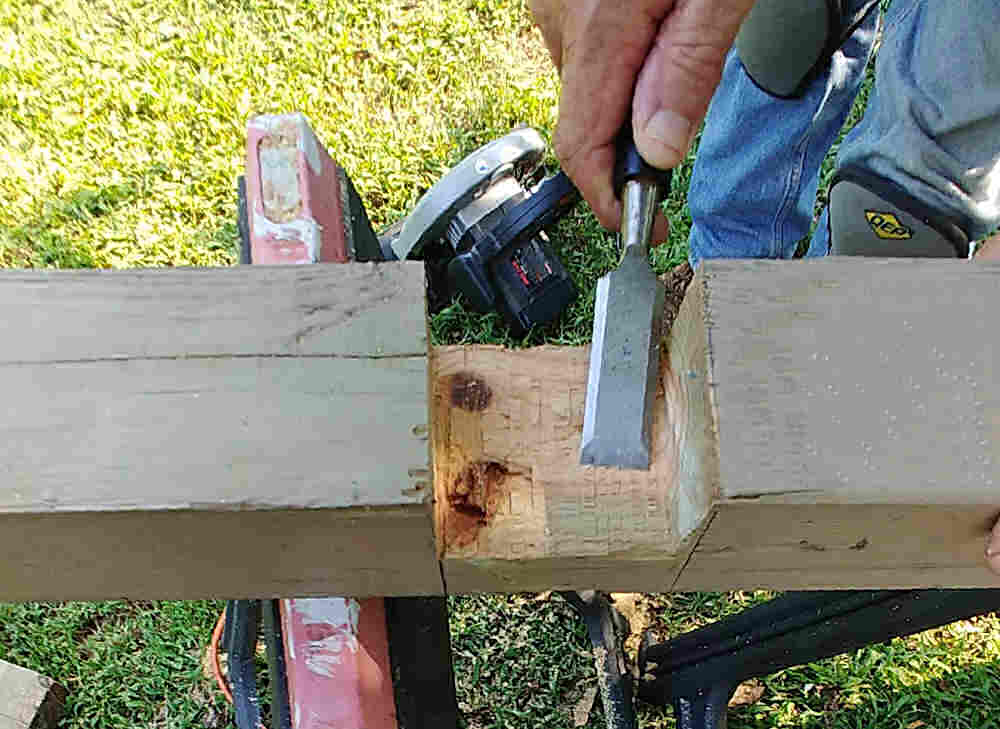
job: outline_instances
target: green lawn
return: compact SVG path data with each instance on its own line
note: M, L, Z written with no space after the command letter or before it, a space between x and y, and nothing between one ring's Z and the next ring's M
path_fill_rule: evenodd
M0 14L0 265L11 267L114 267L233 264L236 260L235 179L242 169L246 119L254 113L302 110L355 182L378 228L403 215L444 170L479 145L524 122L551 134L559 84L520 0L332 0L157 0L3 0ZM70 688L68 727L229 727L232 717L203 674L201 656L220 606L216 603L0 604L0 657L49 674ZM993 615L767 677L759 702L732 711L731 727L990 727L1000 715L1000 624ZM520 595L452 598L452 627L461 705L473 727L572 727L571 713L594 680L584 628L558 599ZM514 342L495 317L471 315L458 301L433 319L433 336L437 342L580 343L589 337L594 281L614 262L614 243L581 205L553 236L581 291L579 300L556 326ZM639 599L646 616L665 636L692 628L766 598L764 594L650 595ZM674 228L671 244L654 255L660 271L683 258L688 224L684 202L690 164L678 171L668 208ZM641 714L646 727L671 727L670 715L646 707ZM600 710L595 706L587 726L600 727Z

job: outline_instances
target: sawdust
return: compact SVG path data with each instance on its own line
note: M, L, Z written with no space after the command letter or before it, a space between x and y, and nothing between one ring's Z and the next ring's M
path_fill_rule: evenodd
M597 694L597 686L591 686L583 691L583 695L575 705L573 709L573 726L578 727L585 726L589 721L590 716Z
M630 632L625 642L625 651L630 660L630 665L637 666L638 649L644 633L655 625L655 615L650 597L641 593L612 593L611 597L617 610L622 613L629 623Z
M762 682L757 679L751 679L740 684L735 691L728 704L731 707L751 705L757 703L763 695L764 691L764 686Z

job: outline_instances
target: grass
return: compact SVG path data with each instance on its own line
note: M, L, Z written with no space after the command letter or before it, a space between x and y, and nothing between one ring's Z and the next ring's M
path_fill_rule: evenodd
M67 727L203 727L210 729L233 726L232 715L203 672L202 653L221 604L214 602L120 602L0 605L0 658L55 676L69 689ZM1000 619L991 614L773 674L758 681L759 701L730 709L730 728L743 729L770 727L832 729L989 729L1000 724ZM459 702L468 727L516 729L571 727L574 711L595 681L585 628L561 599L547 594L461 596L449 598L454 658ZM641 620L664 639L734 614L773 596L769 593L732 592L638 596ZM667 729L675 725L670 711L640 704L639 716L643 729ZM585 727L603 727L600 701L592 706Z
M225 702L202 674L201 656L222 604L207 602L138 603L117 601L94 603L0 605L0 659L28 667L57 679L68 691L65 727L157 727L164 728L228 726Z
M235 179L242 169L246 119L254 113L302 110L353 178L377 227L397 220L446 169L478 146L523 123L551 135L559 87L521 0L337 0L45 0L5 0L0 9L0 265L11 267L103 267L227 265L236 262ZM0 604L0 658L49 674L70 688L66 727L231 727L232 716L203 673L200 658L220 606L211 602ZM778 673L763 680L760 701L732 710L731 727L868 727L905 729L997 726L1000 709L1000 625L993 615ZM558 599L534 595L451 597L450 603L459 699L471 727L572 727L571 715L594 678L584 628ZM582 294L558 324L515 342L495 316L477 316L455 301L431 321L436 342L580 343L589 338L594 283L615 261L614 243L582 205L551 236ZM766 593L643 595L642 615L663 636L677 634L764 600ZM684 203L691 160L676 172L674 191L666 206L674 228L670 244L653 255L659 271L683 259L689 221ZM643 727L671 727L670 713L643 706ZM601 726L600 707L593 707L587 727Z

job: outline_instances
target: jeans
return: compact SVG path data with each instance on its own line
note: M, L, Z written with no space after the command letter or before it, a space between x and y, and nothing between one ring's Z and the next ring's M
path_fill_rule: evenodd
M974 240L985 237L1000 224L1000 31L1000 1L893 0L884 20L883 36L876 64L876 78L863 119L843 138L835 165L861 168L902 186L930 210L953 219ZM882 19L877 9L867 16L797 99L777 99L758 88L745 73L734 49L727 57L720 86L712 98L694 167L688 197L692 220L689 260L693 267L703 258L793 258L799 242L809 234L823 160L848 116L861 85ZM828 251L828 231L825 210L808 245L807 256L824 256ZM850 0L847 15L863 4L863 0Z

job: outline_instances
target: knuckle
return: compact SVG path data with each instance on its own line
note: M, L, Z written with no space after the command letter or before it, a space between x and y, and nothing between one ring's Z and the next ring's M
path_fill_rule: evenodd
M709 25L698 24L687 28L679 29L674 33L662 35L657 42L667 62L671 65L684 77L694 83L717 80L721 75L726 56L732 43L732 38L720 29Z
M675 45L672 50L671 59L676 69L693 83L706 82L714 82L721 76L727 48L718 46L701 44L694 44L690 45Z

